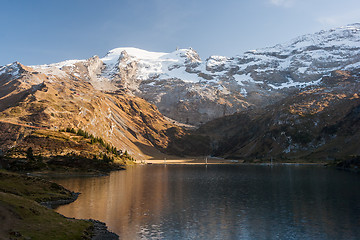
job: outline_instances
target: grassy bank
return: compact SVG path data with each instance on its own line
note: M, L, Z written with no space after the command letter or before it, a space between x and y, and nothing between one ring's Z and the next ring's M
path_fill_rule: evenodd
M68 200L73 198L73 193L55 183L39 178L26 176L19 174L11 173L1 170L0 173L0 217L1 221L0 228L0 239L36 239L40 240L57 239L91 239L93 227L93 223L85 220L69 219L40 204L41 202L45 202L63 200Z
M36 239L40 240L57 239L91 239L91 233L92 223L82 220L68 219L50 209L47 208L32 200L23 197L8 193L0 192L0 209L2 217L2 226L0 231L1 239Z

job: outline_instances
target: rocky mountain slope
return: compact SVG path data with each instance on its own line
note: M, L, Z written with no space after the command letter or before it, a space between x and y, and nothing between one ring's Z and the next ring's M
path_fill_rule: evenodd
M289 156L293 153L298 156L322 148L328 151L332 139L340 139L341 134L332 135L327 129L338 130L357 123L356 107L359 92L360 46L360 23L302 36L283 44L247 52L234 57L212 56L202 61L194 49L178 49L171 53L151 52L134 48L117 48L110 51L102 58L95 56L85 60L71 60L53 64L28 67L16 62L0 68L0 120L9 123L56 130L71 127L83 129L110 142L119 149L128 149L138 160L161 155L157 149L180 154L214 154L223 156L246 157ZM199 126L206 124L193 134L188 134L174 121ZM13 142L6 145L10 147L24 137L20 134L13 134ZM352 138L346 138L350 145L354 144ZM354 149L342 153L356 153ZM355 128L353 135L358 136Z
M151 52L134 48L119 48L111 50L102 59L96 56L86 60L71 60L60 63L40 66L33 66L37 71L55 76L71 75L89 81L96 89L110 91L123 89L156 105L161 113L180 122L198 125L218 117L232 114L251 107L261 107L275 102L291 94L293 90L321 84L321 78L336 70L352 70L360 68L360 23L298 37L286 43L267 48L250 51L233 57L212 56L203 61L194 49L180 49L170 53Z
M102 138L120 150L127 151L135 158L139 160L155 156L161 156L160 152L153 147L161 149L166 147L168 143L168 137L163 133L170 128L179 128L161 115L155 106L138 97L128 95L120 91L114 92L97 91L91 83L73 75L65 74L59 75L46 74L16 62L3 68L0 77L0 117L2 142L0 147L3 151L19 144L25 139L30 130L59 130L69 128L82 129L95 136ZM16 130L12 132L13 127L16 126Z
M264 160L301 159L308 161L314 161L319 160L323 161L339 159L360 155L359 143L360 139L360 71L335 71L330 75L321 79L323 86L313 86L304 88L274 104L268 106L262 109L250 109L245 111L208 122L192 133L192 139L202 140L202 154L208 154L235 159L251 160L258 159ZM173 152L180 151L186 147L186 152L199 153L199 149L189 147L189 138L180 137L170 145Z

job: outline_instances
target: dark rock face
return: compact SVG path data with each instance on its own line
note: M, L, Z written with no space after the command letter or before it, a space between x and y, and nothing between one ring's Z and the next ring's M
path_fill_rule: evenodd
M358 156L356 157L354 156L346 160L340 162L335 166L338 168L344 170L346 170L359 173L360 171L360 157Z

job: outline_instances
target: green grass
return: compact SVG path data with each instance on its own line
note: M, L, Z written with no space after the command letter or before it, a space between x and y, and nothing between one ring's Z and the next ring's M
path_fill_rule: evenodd
M14 238L12 235L12 239L29 239L46 240L50 239L54 240L81 239L87 235L87 231L93 224L84 220L69 219L29 199L19 196L13 194L0 192L0 202L3 207L14 213L14 224L11 228L11 232L16 232L18 237ZM10 232L6 237L10 238Z
M58 140L65 141L69 141L70 137L65 134L61 132L45 130L37 130L33 132L32 135L39 137L46 137Z
M39 204L39 202L65 199L69 199L72 195L70 191L55 183L43 179L0 170L0 212L10 212L5 220L11 223L11 229L6 229L8 236L0 236L0 239L31 239L45 240L50 239L58 240L63 239L89 239L89 233L93 225L92 223L84 220L69 219Z
M19 174L0 171L0 192L10 193L30 199L38 202L59 200L62 199L68 199L72 197L71 192L61 186L57 184L40 178L24 176Z

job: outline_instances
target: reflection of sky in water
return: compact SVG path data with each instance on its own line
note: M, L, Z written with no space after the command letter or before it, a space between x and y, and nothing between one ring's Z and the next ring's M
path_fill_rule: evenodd
M120 239L360 239L359 225L360 221L360 186L359 175L313 166L213 166L160 166L152 165L129 167L127 171L113 172L109 177L64 179L56 180L71 190L82 192L77 201L71 204L59 207L57 211L69 217L84 218L93 218L106 222L110 229L120 235Z

